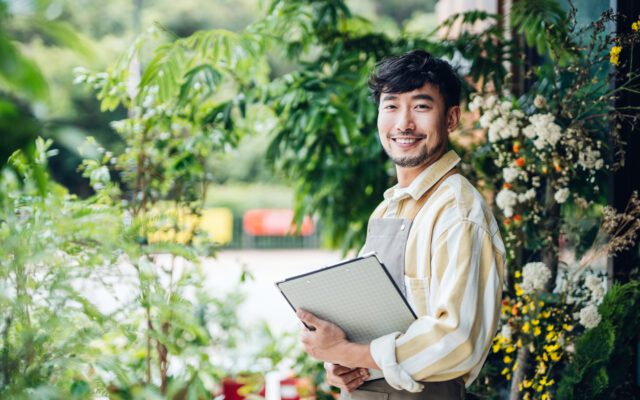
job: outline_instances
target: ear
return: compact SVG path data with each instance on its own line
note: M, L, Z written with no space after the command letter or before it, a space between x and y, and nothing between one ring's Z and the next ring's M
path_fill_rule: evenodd
M450 107L447 111L447 132L451 133L451 131L455 130L459 123L460 119L461 112L460 107L458 105Z

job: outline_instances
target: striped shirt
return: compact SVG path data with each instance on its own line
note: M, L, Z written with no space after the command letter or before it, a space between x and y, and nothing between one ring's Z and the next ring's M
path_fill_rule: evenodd
M388 365L395 351L395 362L404 376L409 375L414 381L443 381L462 377L468 387L477 376L488 354L492 340L496 332L500 313L502 287L504 276L505 250L495 218L479 192L461 174L454 174L445 179L433 193L415 217L408 238L405 257L405 281L408 299L419 318L405 332L391 336L396 340L374 340L371 344L371 356L380 364L379 360ZM459 163L460 159L455 152L449 151L415 178L406 189L390 188L384 193L384 200L376 209L370 218L403 218L422 195ZM385 378L393 385L386 373Z

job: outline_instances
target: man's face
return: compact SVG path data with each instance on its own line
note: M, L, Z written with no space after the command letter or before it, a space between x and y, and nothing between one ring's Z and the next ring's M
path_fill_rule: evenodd
M381 143L385 151L398 167L405 168L412 168L430 164L436 160L446 151L449 131L456 127L459 116L459 107L455 106L446 111L444 100L437 86L427 83L421 87L410 92L398 93L381 93L377 124Z

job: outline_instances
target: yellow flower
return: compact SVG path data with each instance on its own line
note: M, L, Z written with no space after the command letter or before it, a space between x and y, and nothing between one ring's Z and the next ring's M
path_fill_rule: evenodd
M544 301L539 301L539 306L542 307L545 305Z
M527 314L528 312L528 306L526 305L524 306L523 306L522 310L523 314Z
M573 330L573 326L571 326L573 325L563 324L563 330L568 331L566 332L571 332Z
M524 334L529 333L530 329L530 325L528 321L522 326L522 330Z
M517 361L513 364L512 369L512 371L515 371L518 366L518 361L516 360Z
M640 30L640 20L637 21L632 23L631 27L633 31L637 31Z
M551 398L548 392L546 392L541 396L541 400L550 400Z
M534 336L539 336L541 334L541 330L540 327L536 326L534 329Z
M523 292L523 291L520 286L519 284L515 284L516 295L518 296L522 296Z
M492 349L493 353L497 353L500 349L500 345L499 343L495 343L492 347Z
M549 353L550 357L551 357L552 361L556 362L560 360L560 358L561 358L559 354L555 352L551 352L553 353Z
M547 353L543 353L542 358L545 362L548 362L549 360Z
M521 277L521 273L520 271L516 271L514 275L516 277L514 278L519 278Z
M532 309L530 310L535 310L536 306L535 301L532 301L529 305L529 307Z
M543 318L547 319L551 316L551 312L549 311L545 311L541 313L543 317Z
M530 388L532 386L533 382L533 381L528 380L524 380L523 382L524 388Z
M621 51L621 46L613 46L610 52L610 60L611 64L618 65L619 65L619 55Z
M541 322L537 319L535 319L531 321L532 325L536 326L540 324L538 323Z
M552 379L550 379L550 380L546 382L546 386L551 386L556 382Z
M503 359L504 363L506 364L510 364L513 360L510 356L505 356Z
M546 365L544 362L540 362L537 366L536 369L536 373L541 374L539 375L544 375L546 372Z
M510 373L509 368L506 368L506 367L502 370L501 375L506 375Z
M523 343L521 339L522 338L518 338L516 345L519 348L523 347Z
M547 331L553 331L554 329L554 325L550 324L552 325L549 325L546 327Z
M506 353L509 354L514 352L516 348L512 345L511 344L507 346L505 350Z

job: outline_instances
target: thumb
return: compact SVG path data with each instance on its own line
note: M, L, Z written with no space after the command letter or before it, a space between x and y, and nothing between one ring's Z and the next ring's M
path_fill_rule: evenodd
M297 317L302 321L305 325L310 326L317 328L322 324L323 320L317 317L313 314L312 313L302 309L298 309L296 312Z

